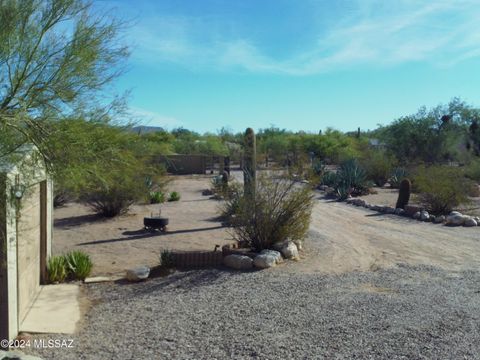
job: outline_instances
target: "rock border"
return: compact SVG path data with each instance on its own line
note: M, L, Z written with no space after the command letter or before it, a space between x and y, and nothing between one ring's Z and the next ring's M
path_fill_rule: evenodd
M457 211L453 211L447 216L442 215L436 216L430 214L425 210L417 206L408 206L404 209L381 205L377 205L371 204L360 198L349 198L344 202L347 204L366 208L381 213L394 215L411 218L415 220L437 224L443 224L447 226L453 226L474 227L480 225L480 217L474 217L463 214Z

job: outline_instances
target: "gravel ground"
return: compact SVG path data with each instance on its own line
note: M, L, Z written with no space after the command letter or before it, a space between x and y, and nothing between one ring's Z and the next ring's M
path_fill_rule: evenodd
M48 359L312 359L318 358L397 359L469 359L480 358L480 272L449 272L432 267L399 265L394 268L372 272L352 272L339 275L301 274L292 271L296 264L292 263L268 270L239 273L218 269L178 272L166 277L153 279L137 284L94 284L86 287L90 297L99 300L89 313L83 328L75 338L75 349L36 350L32 353Z

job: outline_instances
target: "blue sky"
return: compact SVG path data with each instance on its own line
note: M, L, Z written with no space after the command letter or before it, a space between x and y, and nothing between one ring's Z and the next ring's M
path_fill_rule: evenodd
M169 128L180 126L202 132L214 132L224 126L238 132L249 126L258 129L272 125L293 130L317 131L329 127L345 130L370 129L416 111L422 105L435 106L457 96L475 106L479 106L480 66L480 0L438 0L434 1L400 0L287 0L119 0L95 2L97 8L112 9L113 14L132 23L124 37L133 49L127 72L116 83L117 91L131 90L130 105L132 113L141 123Z

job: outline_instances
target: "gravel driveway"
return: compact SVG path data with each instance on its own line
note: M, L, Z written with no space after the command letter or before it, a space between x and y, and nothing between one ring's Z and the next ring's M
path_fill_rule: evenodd
M86 287L90 297L99 301L89 313L84 327L75 338L75 349L43 350L34 353L47 359L288 359L345 358L419 359L426 358L472 359L480 357L480 273L471 271L451 272L432 267L400 265L394 268L369 272L352 272L339 275L297 273L291 270L297 265L292 263L272 270L239 273L216 269L197 271L177 272L167 277L154 279L138 284L97 284Z

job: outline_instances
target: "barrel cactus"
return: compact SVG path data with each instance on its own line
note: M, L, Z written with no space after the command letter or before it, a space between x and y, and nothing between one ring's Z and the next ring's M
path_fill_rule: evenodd
M411 181L407 178L406 178L401 181L399 189L399 194L398 199L396 204L396 208L399 208L404 209L407 204L408 206L409 198L410 200L411 186Z

